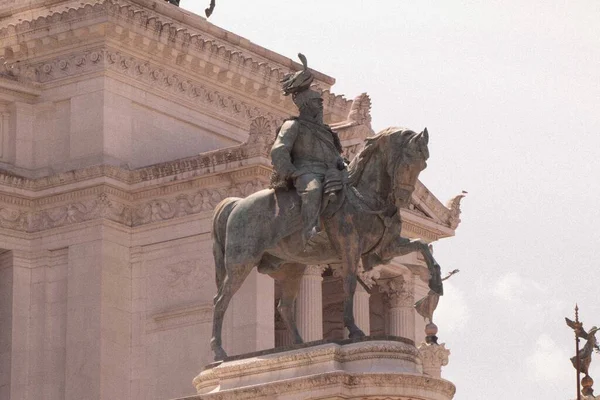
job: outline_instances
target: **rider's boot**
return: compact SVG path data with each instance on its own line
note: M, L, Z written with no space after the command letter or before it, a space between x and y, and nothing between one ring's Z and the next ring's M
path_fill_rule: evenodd
M304 249L310 247L312 238L317 235L317 228L321 202L321 194L319 190L316 190L308 192L302 193L301 197L302 201L301 208L301 216L303 225L302 236Z

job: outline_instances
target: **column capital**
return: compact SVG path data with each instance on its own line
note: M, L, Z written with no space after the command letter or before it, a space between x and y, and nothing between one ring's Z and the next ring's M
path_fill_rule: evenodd
M326 267L327 266L319 265L307 265L304 274L306 276L316 276L321 277Z
M403 275L390 279L383 278L377 281L380 292L384 293L387 300L392 308L401 307L413 307L415 301L414 298L414 283L411 277Z
M441 367L447 365L449 361L450 350L445 348L445 344L437 345L439 344L432 344L422 343L418 348L419 354L423 364L424 373L437 378L441 378Z

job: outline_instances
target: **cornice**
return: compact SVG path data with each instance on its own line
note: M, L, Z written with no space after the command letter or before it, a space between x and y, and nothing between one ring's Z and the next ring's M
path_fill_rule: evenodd
M432 220L436 222L447 226L452 232L441 237L453 235L453 231L457 228L460 222L459 216L461 212L461 199L465 196L466 192L454 197L449 201L447 206L444 206L438 198L430 192L428 188L419 180L412 195L413 206L406 210L418 217ZM419 207L427 211L425 213L419 210Z
M285 65L268 60L231 42L231 35L226 36L230 41L218 39L207 33L182 24L163 15L124 1L106 0L93 4L88 4L75 8L0 28L0 36L5 43L3 57L9 61L18 60L22 63L42 63L46 73L52 64L47 62L48 54L56 53L60 49L71 51L73 47L81 46L79 37L85 37L88 43L95 37L111 41L111 45L118 45L122 50L146 55L161 65L172 65L179 75L210 81L247 95L260 102L265 102L287 115L295 111L293 104L281 94L279 82L284 75L299 68L298 64L290 62ZM347 115L351 102L328 91L332 79L320 73L312 71L323 80L316 85L323 88L324 103L332 121L341 121ZM48 82L48 74L43 73L38 76L31 74L27 77L36 82ZM70 67L63 55L60 63L65 71Z
M107 165L94 166L35 179L31 179L9 173L0 173L0 227L25 232L35 232L81 222L102 218L130 227L135 227L212 210L224 198L230 196L244 197L268 185L271 172L269 153L274 137L273 132L278 121L261 116L251 119L248 140L244 144L133 170ZM415 214L408 210L402 210L404 222L403 230L409 235L433 241L453 234L453 229L436 220ZM354 112L354 119L335 126L336 130L351 143L344 148L349 159L360 149L363 143L354 141L373 131L364 124L368 119L356 117ZM454 218L460 210L460 198L454 201L451 210L445 207L419 182L414 199L439 213L444 218ZM366 104L364 96L359 96L355 111Z
M336 371L316 374L304 377L294 378L257 385L251 385L232 390L217 391L184 398L179 400L231 400L282 398L287 394L292 398L298 398L297 395L301 393L318 393L323 390L330 396L332 391L337 394L336 398L356 398L374 400L404 400L432 398L439 399L453 399L456 389L453 384L445 380L423 375L394 373L350 373L343 371ZM363 388L371 388L363 392ZM361 394L354 395L353 391ZM213 381L218 383L218 378Z

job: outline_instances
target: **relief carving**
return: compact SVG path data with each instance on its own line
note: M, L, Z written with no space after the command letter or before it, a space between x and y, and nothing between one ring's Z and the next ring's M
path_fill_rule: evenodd
M91 220L95 219L104 218L126 225L131 225L131 211L129 207L122 204L111 201L105 193L101 193L96 198L73 203L66 205L41 211L31 212L28 219L28 224L26 228L27 232L35 232L43 230Z
M132 226L137 226L153 222L168 220L177 217L195 214L204 211L210 211L214 209L220 201L229 196L233 196L244 197L266 187L266 184L258 180L239 183L233 185L228 188L208 189L204 189L192 194L181 194L171 199L155 199L147 202L137 207L133 214Z
M19 210L15 209L11 209L4 207L0 207L0 227L5 228L22 231L26 230L29 224L29 216L26 212Z
M266 145L270 147L273 143L275 138L275 129L271 127L273 126L267 118L260 116L253 119L250 125L249 136L248 141L247 139L246 144L251 145Z

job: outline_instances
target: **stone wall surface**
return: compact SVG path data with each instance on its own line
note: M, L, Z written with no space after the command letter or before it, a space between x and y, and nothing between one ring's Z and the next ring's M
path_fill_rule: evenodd
M300 65L161 0L33 0L21 2L0 0L0 269L0 399L167 399L193 394L192 379L212 358L209 344L215 283L210 233L212 209L225 197L248 195L267 186L271 175L269 151L278 124L296 111L289 98L281 96L278 79ZM274 347L276 288L269 277L253 272L233 301L225 318L224 345L232 355ZM339 132L348 159L355 155L372 131L370 124L370 98L364 94L351 101L330 91L335 79L315 71L317 85L323 93L327 121ZM410 207L402 211L405 235L432 241L455 234L460 208L445 206L419 182ZM423 260L409 255L387 272L402 272L422 282ZM364 293L362 319L368 322L368 296ZM388 318L382 305L381 318ZM426 291L424 284L414 290Z

